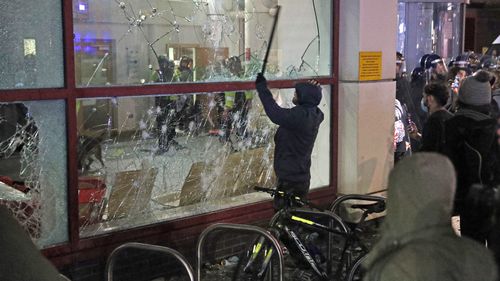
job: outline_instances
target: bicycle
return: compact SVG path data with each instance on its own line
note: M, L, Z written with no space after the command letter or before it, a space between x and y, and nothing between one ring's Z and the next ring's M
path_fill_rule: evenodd
M281 241L289 251L291 257L295 259L297 263L306 269L312 271L315 280L331 280L333 269L333 256L332 245L334 241L334 236L338 235L346 240L341 259L334 276L340 276L343 269L344 257L346 253L345 249L351 246L350 243L357 240L349 237L355 235L339 216L328 210L324 210L308 201L284 192L255 186L256 191L265 192L273 196L283 196L286 206L274 215L269 224L269 231ZM240 258L233 276L233 281L240 280L263 280L267 276L272 279L272 270L269 271L273 250L263 237L258 237L247 249ZM314 242L320 235L317 231L327 234L328 240L326 252ZM299 229L303 228L310 231L306 236ZM328 223L322 223L321 218L328 218ZM357 207L365 207L363 204Z
M370 214L381 213L385 211L385 198L380 196L357 194L350 194L348 195L340 196L333 202L329 210L340 217L338 213L341 203L351 200L375 202L368 204L353 204L348 207L354 209L358 209L362 211L360 219L355 222L348 222L344 220L344 224L348 227L350 235L346 236L346 240L342 251L340 263L341 267L337 269L337 276L343 271L345 272L344 279L339 280L353 281L362 279L363 272L361 270L361 266L365 259L367 254L371 248L361 236L365 232L362 228L367 219Z

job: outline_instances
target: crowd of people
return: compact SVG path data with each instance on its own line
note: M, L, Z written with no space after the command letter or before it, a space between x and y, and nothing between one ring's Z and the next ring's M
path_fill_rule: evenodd
M500 184L500 72L497 61L491 59L477 60L469 54L459 56L448 64L437 54L425 54L409 78L404 72L404 56L397 52L394 140L394 169L390 172L387 196L387 214L381 229L381 238L368 255L364 265L366 271L363 281L428 280L476 280L497 281L500 264L500 201L495 191ZM263 74L258 73L255 85L266 114L278 127L275 137L274 169L277 176L277 189L304 198L309 190L310 181L311 153L324 115L318 106L322 98L321 85L315 80L296 84L293 102L296 106L292 108L281 108L274 99ZM164 153L172 146L180 146L174 139L177 128L195 121L200 112L196 96L168 95L156 99L159 110L157 121L159 153ZM220 107L218 124L225 141L229 142L228 134L232 131L241 136L245 136L246 118L253 96L246 92L227 92L218 94L216 100ZM28 273L37 272L37 280L57 280L62 277L39 253L26 235L16 234L0 241L2 245L12 245L33 254L33 264L39 266ZM182 57L178 68L164 56L158 59L159 68L154 74L154 82L193 81L193 59ZM0 207L0 230L15 227L16 233L23 233L6 211ZM226 60L226 68L236 77L242 76L241 62L236 56ZM460 215L460 237L452 230L451 215ZM0 263L8 266L17 264L23 257L18 255ZM277 211L285 204L280 198L275 198L274 206ZM13 274L25 279L26 271L14 269Z
M426 54L420 59L420 63L408 77L404 71L404 56L397 52L396 59L396 97L394 141L394 155L395 167L389 180L388 201L398 200L397 206L391 209L389 203L387 220L398 215L392 213L399 212L403 214L415 213L407 208L419 209L419 215L428 221L443 213L436 205L451 207L445 212L448 221L446 229L451 229L449 221L452 215L460 215L460 232L463 240L453 242L448 231L440 232L443 221L430 225L419 218L412 221L407 229L387 223L381 234L390 242L399 246L379 245L366 266L372 271L367 280L492 280L492 276L481 278L465 277L490 261L482 259L465 259L463 254L453 253L451 245L455 243L454 250L470 246L469 238L476 241L477 246L489 248L500 266L500 205L496 190L500 183L500 73L497 58L487 57L481 59L471 53L462 54L448 64L437 54ZM396 261L400 255L422 258L433 261L432 255L438 253L444 257L455 255L460 262L452 271L438 263L431 266L424 261L413 261L415 265L422 265L421 270L431 269L425 279L414 277L416 273L408 269L408 262L391 264L391 274L380 267L384 259ZM462 273L462 278L443 278L444 271ZM403 206L404 197L412 197L410 204ZM482 269L483 273L497 272L493 265L490 271ZM419 257L417 248L428 250ZM404 237L396 237L395 230L400 230ZM426 234L436 231L433 241ZM440 234L447 243L437 243ZM465 255L475 255L478 250L472 250ZM443 191L451 199L442 197ZM388 277L382 279L375 277L382 275ZM442 181L451 174L452 178Z
M187 132L193 135L198 135L201 130L206 129L210 135L218 136L222 142L227 143L235 150L236 149L230 136L235 135L237 139L244 139L248 134L247 130L248 114L251 107L253 96L253 91L229 91L220 93L201 95L171 95L156 97L156 104L158 111L156 122L156 129L158 137L158 147L156 154L160 155L168 151L173 146L176 150L185 148L175 140L178 131ZM155 83L185 82L194 81L193 59L187 56L182 56L177 67L174 62L165 55L159 55L158 60L158 69L154 70L150 80ZM226 70L227 74L237 79L241 78L244 74L241 60L237 55L224 60L220 64L220 68ZM202 128L206 123L210 128ZM208 113L203 111L208 108Z

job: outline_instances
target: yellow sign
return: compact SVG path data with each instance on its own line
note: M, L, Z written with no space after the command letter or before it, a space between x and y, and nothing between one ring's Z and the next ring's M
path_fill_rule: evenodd
M381 80L382 76L382 52L359 52L359 81Z

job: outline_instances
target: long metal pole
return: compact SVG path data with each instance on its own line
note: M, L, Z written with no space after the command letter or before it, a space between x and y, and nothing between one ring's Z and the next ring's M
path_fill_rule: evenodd
M269 40L263 63L261 73L264 74L265 72L266 67L268 59L269 54L274 36L275 30L279 16L280 8L281 8L279 5L275 7L276 11L276 12Z

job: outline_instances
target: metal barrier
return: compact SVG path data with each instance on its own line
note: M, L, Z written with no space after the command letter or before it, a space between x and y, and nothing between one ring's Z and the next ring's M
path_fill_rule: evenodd
M191 281L194 281L194 272L191 266L184 257L184 256L177 251L170 248L156 245L147 244L132 242L126 243L118 247L112 252L108 258L106 265L106 269L105 269L107 277L107 281L113 281L113 269L117 254L121 251L125 249L131 249L129 248L135 249L146 250L150 251L161 252L171 255L182 263Z
M252 232L265 236L273 245L277 250L278 255L279 271L279 280L283 281L283 251L277 239L266 230L256 226L239 224L219 223L208 226L200 235L197 245L197 280L200 281L201 280L202 256L202 247L206 237L210 232L217 230L224 230L222 229L234 230Z

